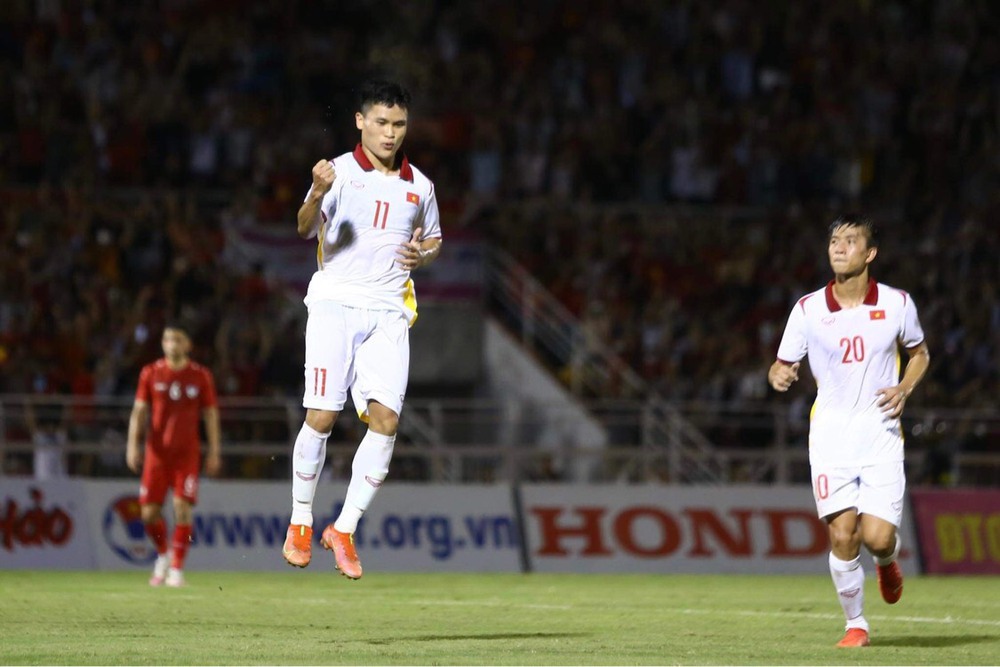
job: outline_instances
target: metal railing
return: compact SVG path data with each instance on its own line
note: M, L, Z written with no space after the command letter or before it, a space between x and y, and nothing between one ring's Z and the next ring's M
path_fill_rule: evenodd
M543 423L567 418L565 407L540 405L530 412L518 411L515 401L439 399L412 400L403 411L393 464L394 478L434 482L466 482L552 480L626 483L652 481L668 483L808 483L807 423L784 403L733 404L696 402L672 403L624 399L583 401L610 434L607 448L583 448L571 443L551 444L537 439ZM69 396L0 395L0 468L5 474L32 475L36 447L55 447L72 475L125 475L124 451L131 400L122 397L84 398ZM909 409L904 419L910 479L917 481L934 468L943 482L1000 487L1000 413L994 411ZM284 478L289 470L289 456L304 414L297 399L221 398L220 407L227 478ZM358 420L346 410L329 441L330 466L346 472L362 432ZM580 460L588 462L585 480L575 475ZM690 448L686 443L703 438L702 449ZM699 454L711 449L711 458Z
M586 332L585 326L525 269L510 256L498 250L491 253L487 266L487 292L494 315L516 334L523 345L565 378L569 390L575 397L604 396L606 387L618 387L618 394L632 398L618 401L594 400L584 401L609 434L609 456L618 463L602 470L618 481L653 477L683 483L719 484L732 482L763 483L808 482L808 418L799 404L784 402L668 402L620 358ZM1000 486L1000 413L996 410L969 411L908 408L903 425L910 436L907 454L912 475L936 475L940 481ZM615 448L624 442L636 448L630 457ZM728 210L722 218L740 213ZM698 215L699 211L687 211L684 215Z

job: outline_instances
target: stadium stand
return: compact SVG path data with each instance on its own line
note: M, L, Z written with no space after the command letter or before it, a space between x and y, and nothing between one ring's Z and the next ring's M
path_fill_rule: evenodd
M0 8L0 100L0 230L0 394L128 397L140 366L158 353L156 334L165 319L180 316L193 327L198 359L214 368L223 396L292 398L299 393L303 310L297 283L270 266L233 259L234 227L284 229L307 186L308 165L351 144L351 87L362 72L392 71L419 92L410 155L436 180L445 228L467 232L515 257L580 320L594 343L616 353L664 399L734 404L769 401L764 375L792 298L827 280L818 242L830 217L847 207L865 209L882 223L885 238L876 276L909 289L919 305L934 357L930 376L913 399L913 408L995 411L1000 385L1000 241L995 222L998 206L998 20L983 1L792 3L764 18L747 2L594 2L585 15L578 2L549 2L522 13L515 3L404 3L378 34L361 30L376 10L369 2L348 3L336 14L310 2L114 2L103 4L13 1ZM945 427L983 450L996 445L997 432L983 436L953 420ZM591 392L593 398L637 398L613 381ZM7 472L23 472L29 463L11 458ZM551 368L569 384L566 367Z

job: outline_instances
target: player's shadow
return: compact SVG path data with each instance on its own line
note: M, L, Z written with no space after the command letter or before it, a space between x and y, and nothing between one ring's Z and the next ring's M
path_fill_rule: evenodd
M440 641L456 641L475 640L494 641L528 639L548 639L571 638L586 636L587 633L571 632L558 632L492 633L487 632L471 634L435 634L412 636L381 641L373 641L369 643L384 643L388 644L402 639L421 642Z
M910 648L915 647L942 648L981 643L1000 642L1000 636L994 635L924 635L908 635L880 636L872 644L873 646L902 647Z

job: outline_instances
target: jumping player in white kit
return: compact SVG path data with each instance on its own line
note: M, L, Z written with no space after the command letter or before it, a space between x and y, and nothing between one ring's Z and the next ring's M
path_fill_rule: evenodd
M828 523L831 545L830 570L846 620L846 634L837 645L841 647L869 646L869 626L863 614L864 576L859 551L862 543L874 557L881 596L890 605L900 600L904 580L897 558L901 546L896 532L901 520L905 487L903 438L900 418L906 401L929 367L929 353L913 299L906 293L869 278L869 266L878 252L878 233L870 218L845 214L830 225L828 255L835 276L826 287L801 297L792 309L775 360L767 375L773 389L784 393L797 378L801 360L806 356L819 388L810 419L809 450L813 490L819 516ZM900 380L900 347L908 353L908 362Z
M342 513L322 533L321 544L333 552L337 569L350 579L359 579L363 573L352 539L359 520L387 476L408 379L409 355L409 328L417 318L416 298L410 272L435 260L441 249L441 231L433 183L399 152L407 131L410 94L397 83L371 80L362 86L355 122L361 138L355 149L330 161L321 160L312 168L312 185L297 215L299 236L318 239L317 269L310 282L305 302L309 310L306 331L304 407L308 410L293 450L292 513L282 555L291 566L304 567L311 561L313 497L326 456L326 441L350 391L355 407L369 427L356 452Z

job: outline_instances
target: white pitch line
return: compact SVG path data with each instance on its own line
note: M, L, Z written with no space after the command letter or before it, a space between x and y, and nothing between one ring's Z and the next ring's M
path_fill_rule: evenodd
M895 620L904 622L961 625L974 625L992 627L1000 627L1000 621L980 619L966 619L958 617L947 616L943 618L920 617L908 616L879 616L872 616L873 619L890 621Z
M953 605L964 608L969 607L1000 610L1000 600L996 601L980 600L962 600L960 601L955 601ZM784 603L790 605L794 604L811 605L815 603L815 599L809 598L810 599L789 600L785 600Z
M721 610L684 608L671 610L682 614L699 615L731 615L765 617L803 617L821 620L831 620L842 619L842 615L812 612L776 612L745 610ZM871 615L867 618L880 621L895 621L913 623L921 623L951 625L974 625L1000 628L1000 620L968 619L949 616L942 618L911 616L899 616Z
M786 617L807 618L819 620L834 620L843 619L841 614L813 612L797 612L742 610L724 610L681 608L661 608L661 611L678 613L688 615L735 615L753 617ZM942 618L915 616L903 616L869 615L868 618L881 622L894 621L898 622L966 626L1000 627L1000 620L971 619L949 616ZM412 602L415 604L433 606L469 606L499 608L514 608L552 610L572 610L574 605L558 605L511 603L495 600L488 601L460 600L425 600Z

